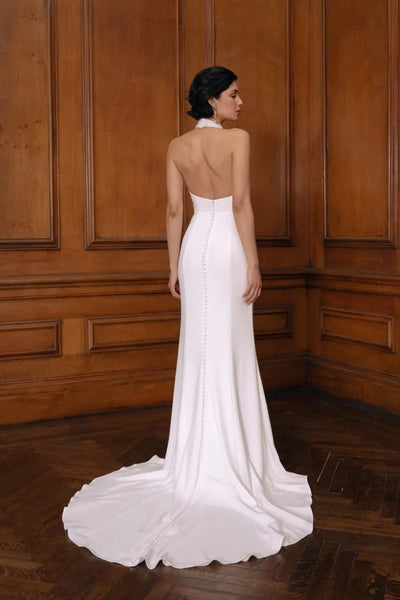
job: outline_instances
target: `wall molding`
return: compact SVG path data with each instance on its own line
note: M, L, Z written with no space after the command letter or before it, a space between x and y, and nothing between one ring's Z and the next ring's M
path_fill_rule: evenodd
M377 272L369 272L340 269L336 270L332 269L323 269L307 268L305 271L307 282L306 287L310 288L327 289L335 291L346 291L367 294L371 294L400 296L400 275Z
M9 321L0 323L0 360L31 359L45 357L60 356L61 352L61 319L55 319L51 320L41 320ZM18 335L19 346L15 346L15 336ZM39 343L40 334L45 334L45 338Z
M211 65L215 65L215 0L204 0L203 6L204 22L205 26L204 39L204 63L205 67Z
M334 307L320 306L320 336L322 340L332 341L338 343L345 343L358 344L385 352L395 353L395 315L384 315L353 311ZM351 322L358 321L365 324L364 332L367 336L369 330L367 326L372 323L381 327L382 331L382 342L373 341L364 336L349 333L345 334L334 330L334 326L329 326L329 321L335 321L348 322L348 330L351 331Z
M20 276L0 278L0 300L15 300L38 299L46 297L53 298L129 294L170 294L168 287L169 271L156 271L152 272L112 273L99 273L87 274L81 273ZM279 269L261 269L264 289L299 288L305 287L306 279L304 268L281 268Z
M169 271L155 271L149 272L114 273L75 273L34 275L7 277L0 277L0 301L4 299L19 299L47 297L70 297L88 295L111 295L123 293L169 293L167 286L169 275ZM322 269L317 269L309 267L283 267L271 269L261 269L263 289L300 288L314 289L315 288L371 294L400 296L400 277L395 274L346 270Z
M263 330L255 332L255 340L258 341L279 338L290 338L294 336L294 332L293 328L294 324L294 307L291 303L287 305L268 306L259 306L255 305L253 312L255 320L257 322L257 316L274 315L283 317L284 321L284 325L279 327L268 330Z
M94 353L107 351L120 351L133 349L176 345L179 339L180 309L176 311L172 311L143 313L131 315L120 315L100 317L86 317L86 350L90 353ZM147 338L141 338L135 331L135 325L139 327L141 323L154 324L157 331L154 341L149 340L149 328L147 328ZM176 334L171 336L163 337L159 334L162 323L171 324L171 328L176 330ZM119 335L118 327L122 325L125 332L123 336ZM126 333L133 324L132 334L130 338ZM109 332L110 327L114 336L110 338ZM101 340L103 334L106 338Z

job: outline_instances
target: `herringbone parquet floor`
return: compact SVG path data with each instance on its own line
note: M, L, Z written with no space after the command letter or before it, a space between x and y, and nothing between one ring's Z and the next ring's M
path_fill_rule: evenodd
M314 497L315 532L299 543L281 550L277 555L260 560L252 558L246 563L223 565L215 562L206 567L177 570L160 564L152 571L141 564L133 569L105 562L71 543L64 532L61 519L62 508L77 489L95 477L125 465L146 460L154 454L164 456L169 427L170 407L165 407L72 418L0 428L1 471L0 524L0 598L6 600L369 600L400 600L400 419L370 413L308 390L293 390L269 395L269 407L276 445L286 469L308 474Z

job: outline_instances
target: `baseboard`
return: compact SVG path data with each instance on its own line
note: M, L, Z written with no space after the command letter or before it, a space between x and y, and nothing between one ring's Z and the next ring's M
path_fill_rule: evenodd
M305 385L307 377L307 355L303 353L299 354L292 354L259 358L259 365L264 387L267 389L278 389Z
M357 400L390 412L396 415L400 415L400 376L395 374L363 367L335 360L325 357L319 357L311 355L308 359L307 376L307 384L313 388L340 397Z
M0 385L0 424L9 424L104 412L136 407L145 407L172 404L175 369L166 369L130 370L79 375L38 380L19 381ZM304 384L306 379L306 357L302 354L260 358L259 363L260 369L266 388L273 389Z
M19 423L77 415L92 414L134 407L144 407L169 404L173 395L174 369L149 370L131 370L110 372L37 380L22 381L0 385L0 424Z
M21 381L0 385L0 424L19 423L77 415L92 414L129 408L162 405L169 405L172 401L175 370L171 369L133 371L108 372L51 379ZM296 386L308 385L313 388L338 397L354 399L397 415L400 415L400 376L381 371L369 369L323 357L303 354L294 354L259 358L260 371L266 389L279 389Z

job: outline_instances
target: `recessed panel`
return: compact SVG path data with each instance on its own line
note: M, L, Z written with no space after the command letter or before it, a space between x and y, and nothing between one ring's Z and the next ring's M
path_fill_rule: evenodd
M180 311L171 313L155 313L126 316L95 317L87 319L87 330L88 350L92 352L111 350L123 350L129 348L157 345L174 344L178 342L180 326Z
M57 173L56 140L57 124L56 120L55 21L56 0L1 0L0 5L0 96L1 126L0 165L0 248L20 249L57 247Z
M257 340L274 338L285 338L293 336L293 306L279 306L275 307L263 306L259 307L255 306L254 311L254 321L255 337Z
M323 26L325 103L323 108L325 129L324 209L325 215L325 243L335 245L375 243L392 246L396 238L397 168L394 164L397 131L396 126L398 110L396 99L398 83L397 58L398 33L392 18L398 19L389 8L394 9L395 3L384 0L324 0L325 9Z
M231 124L249 130L251 138L251 179L252 201L256 215L256 234L260 244L290 243L289 221L290 215L289 207L291 182L292 126L291 93L291 2L272 0L253 0L247 3L240 0L215 0L216 64L221 64L233 70L238 76L239 91L243 101L242 112L238 121Z
M169 141L178 134L178 100L179 78L177 47L178 41L177 0L134 0L115 0L108 2L97 0L84 0L84 81L85 95L84 118L86 153L86 186L88 247L123 247L148 242L154 246L165 239L166 184L165 179L165 156Z
M321 339L338 342L362 344L375 347L385 351L394 352L394 327L395 321L394 316L352 312L352 311L321 307Z
M55 320L43 321L36 320L32 321L28 321L6 322L0 323L0 359L35 358L43 356L56 356L60 354L60 329L61 325L60 320Z

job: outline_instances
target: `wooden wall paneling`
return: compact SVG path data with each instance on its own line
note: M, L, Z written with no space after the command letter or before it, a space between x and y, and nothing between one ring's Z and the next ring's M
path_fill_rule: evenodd
M91 414L121 409L134 406L148 406L169 404L172 398L174 369L132 368L111 372L85 373L77 375L46 379L37 377L34 381L22 379L0 385L0 415L2 424L27 422L73 415Z
M192 79L197 72L214 62L210 59L210 55L207 43L209 36L206 30L206 23L210 23L210 7L211 1L207 2L199 2L196 0L188 0L179 3L180 9L180 29L181 65L180 69L181 77L181 87L180 91L181 97L180 131L183 133L191 129L196 125L196 121L186 113L190 108L190 104L186 99L188 95ZM185 231L193 212L193 206L191 198L187 190L185 190L184 215L184 221L183 228ZM215 40L213 34L211 39ZM211 15L213 14L211 5Z
M288 338L293 337L293 320L294 310L293 305L282 305L275 306L268 306L258 305L253 308L254 315L255 339L258 340L277 338Z
M397 2L353 0L351 6L344 0L325 1L323 27L324 81L323 85L324 175L324 245L347 246L366 245L371 248L377 246L397 247L397 212L398 192L397 169L398 107L396 90L399 84L397 66L398 28L391 23L397 23Z
M106 288L103 292L101 284L76 289L74 294L71 288L61 289L48 286L46 296L43 290L28 289L26 297L18 298L14 290L8 290L8 298L0 301L0 322L5 323L12 311L14 321L34 321L53 320L62 315L63 331L63 355L55 361L50 358L46 361L9 361L7 365L0 362L0 381L4 383L22 378L32 380L51 377L78 376L84 373L108 372L135 367L150 368L169 368L176 359L177 312L175 300L164 285L138 283L126 281L125 286L119 285L116 291ZM88 322L92 323L94 331L101 337L92 336L95 351L91 353L86 336L88 332ZM114 329L109 333L107 322L113 323ZM111 346L100 353L102 343Z
M288 245L292 243L290 227L290 206L292 190L293 114L292 57L292 2L277 2L273 0L257 0L246 4L238 0L219 0L215 5L216 63L226 65L238 74L241 93L244 103L239 125L251 132L253 158L251 171L252 193L252 202L257 213L256 228L257 241L259 245Z
M390 315L359 312L325 306L320 306L320 327L321 339L331 341L342 343L358 344L391 353L395 353L395 315Z
M309 219L309 252L308 261L310 267L322 270L325 265L325 249L323 243L323 228L324 218L322 204L322 194L324 175L322 170L323 166L322 155L324 151L324 143L322 123L323 107L323 63L325 59L323 55L322 28L323 19L322 2L318 0L309 0L309 88L308 132L309 138L309 151L307 155L309 162L309 202L310 206Z
M308 311L309 317L309 340L310 358L308 368L308 382L317 388L337 395L352 397L389 410L400 410L400 365L398 349L400 299L393 293L380 294L371 290L366 293L355 289L351 290L350 281L347 290L340 289L340 282L337 290L332 281L328 289L310 288L309 293Z
M282 387L293 385L302 385L306 382L307 321L305 317L307 312L306 299L306 290L302 287L289 287L277 281L268 285L266 281L261 295L253 309L255 340L258 359L263 380L267 388Z
M82 277L64 288L52 286L51 279L36 287L21 279L21 297L12 285L0 287L0 369L0 422L17 422L75 414L82 414L130 406L150 405L171 402L177 351L177 338L179 331L179 315L173 298L162 282L150 277L147 283L142 279L136 281L115 277L115 287L94 279L92 285ZM59 332L60 321L50 317L62 313L62 355ZM14 323L4 323L3 315L8 315L12 311L15 316ZM93 330L91 338L86 337L88 325ZM48 315L48 320L40 318L41 314ZM24 315L33 315L29 322Z
M143 313L134 315L87 318L87 351L92 352L101 352L113 350L123 350L129 348L138 348L160 346L177 345L179 338L180 310L160 313Z
M84 113L87 240L87 249L142 248L166 248L165 230L165 154L169 140L178 133L173 116L181 113L179 75L180 55L177 15L177 0L169 0L161 4L156 0L140 0L133 3L127 0L117 0L112 3L106 3L95 0L84 0Z
M59 248L58 189L58 127L57 110L58 100L57 77L57 0L35 0L4 0L0 6L0 30L2 51L1 55L0 86L2 90L2 142L0 146L0 210L1 214L0 237L0 250L38 250Z
M310 0L311 59L310 68L310 156L312 163L312 189L310 267L307 275L309 324L308 333L310 354L307 379L310 384L331 393L355 398L391 410L400 411L400 367L397 347L399 314L398 209L399 196L398 183L398 88L399 4L397 0L362 1Z
M365 367L381 369L390 372L395 372L400 368L396 343L398 324L397 314L398 306L398 301L395 297L376 294L360 294L349 291L320 290L314 289L310 295L309 315L312 322L309 330L310 342L310 350L313 354L361 365Z
M41 323L45 314L48 321L56 321L56 315L62 315L62 355L45 358L33 355L28 358L0 360L0 422L17 422L75 414L82 414L130 406L140 406L171 402L177 355L177 340L179 329L179 316L175 301L162 281L153 276L146 278L142 275L134 278L117 274L108 281L99 277L68 277L58 277L58 285L54 287L52 277L20 278L19 283L9 280L0 285L0 322L12 312L16 322L31 320ZM303 330L305 305L304 274L299 269L289 273L284 270L264 273L264 292L255 312L255 333L261 372L268 388L305 383L305 335ZM18 337L20 346L24 339Z
M390 372L368 367L368 368L352 363L338 359L329 359L324 356L314 356L310 357L307 373L307 383L315 389L323 391L336 396L353 399L390 412L398 416L400 411L399 403L400 391L400 378L398 372Z
M58 356L61 352L61 319L53 320L41 320L4 322L0 323L0 360L23 358L49 356Z
M263 297L255 312L256 340L264 382L271 387L305 382L306 331L304 326L305 296L304 265L308 262L307 219L307 176L303 154L307 147L307 77L303 77L307 63L308 33L307 0L287 1L258 0L244 9L239 2L170 0L166 2L117 0L113 2L54 0L17 0L14 4L7 1L1 5L10 31L14 28L23 39L21 54L15 53L12 65L23 64L34 41L49 53L35 67L39 74L32 88L34 103L46 108L40 120L38 137L50 136L49 150L41 145L41 180L47 177L49 194L36 194L44 204L28 219L36 237L30 246L17 237L18 219L5 237L29 252L3 252L0 284L0 323L32 325L11 345L12 330L5 328L3 340L8 349L0 362L0 422L23 421L171 401L176 362L179 303L168 291L168 259L165 235L165 150L170 139L195 124L188 116L183 117L184 101L192 76L210 61L232 66L249 92L248 107L239 123L252 133L256 214L264 288ZM58 226L48 239L51 216L54 220L60 198L62 241L58 252L45 251L59 246ZM26 107L25 91L29 77L15 89L16 106ZM34 196L18 192L19 204ZM10 138L18 141L16 128Z

